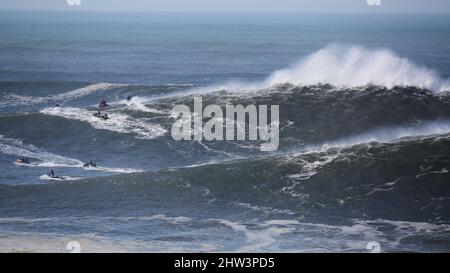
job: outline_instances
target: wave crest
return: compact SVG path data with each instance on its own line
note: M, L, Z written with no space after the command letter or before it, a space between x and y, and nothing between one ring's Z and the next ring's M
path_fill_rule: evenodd
M448 80L441 79L436 72L428 68L417 65L405 58L400 57L393 52L387 49L372 50L359 46L342 46L334 44L322 49L308 56L289 68L276 71L267 78L264 83L265 87L283 83L289 83L297 85L305 85L328 84L338 87L358 87L371 85L384 86L388 88L392 88L396 86L412 86L424 88L435 91L441 91L450 90Z

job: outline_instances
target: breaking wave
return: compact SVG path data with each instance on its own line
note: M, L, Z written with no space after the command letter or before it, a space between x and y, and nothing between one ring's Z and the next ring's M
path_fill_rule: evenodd
M283 83L290 83L296 85L305 85L328 84L338 87L359 87L372 85L390 88L397 86L411 86L423 88L436 91L450 91L450 86L448 80L441 79L436 71L417 65L405 58L400 57L390 50L386 49L369 49L358 46L347 46L331 45L308 56L289 68L277 71L270 75L265 82L266 85L273 85Z
M390 89L396 86L410 86L432 90L438 92L450 91L450 83L448 79L442 79L436 71L414 63L408 59L400 56L388 49L371 49L360 46L351 46L332 44L305 57L301 58L298 62L287 68L278 70L269 75L264 81L250 83L240 82L229 82L219 85L215 85L193 90L192 93L202 93L223 90L238 92L271 88L273 86L286 83L303 86L329 84L338 88L354 88L372 86L382 86Z

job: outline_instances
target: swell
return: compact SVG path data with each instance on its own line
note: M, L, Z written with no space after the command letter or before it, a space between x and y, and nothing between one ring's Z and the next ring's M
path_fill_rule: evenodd
M410 87L397 87L390 89L379 87L369 87L362 89L343 89L336 91L332 86L304 86L280 85L267 92L240 94L222 92L210 93L203 96L203 104L217 104L224 107L226 103L247 105L252 104L280 105L280 153L326 144L334 146L349 143L355 144L373 141L390 141L402 137L437 134L447 134L450 126L450 96L437 94L427 90ZM0 115L0 130L6 137L23 139L31 143L44 147L50 144L63 150L96 151L104 155L104 157L131 154L146 162L145 156L157 153L161 156L175 153L184 160L185 165L196 164L218 158L227 159L244 156L261 155L258 142L244 141L237 142L207 141L200 143L192 141L174 142L169 134L173 120L170 116L170 110L176 104L193 105L193 96L180 97L159 99L151 102L143 102L139 99L115 104L106 110L111 117L107 122L94 117L95 108L60 107L45 108L38 113L8 114ZM167 161L179 162L172 155ZM164 164L165 167L176 165Z
M19 207L32 203L41 204L40 212L43 216L48 213L65 215L63 211L54 210L62 201L67 209L77 208L80 215L96 213L91 209L102 207L102 213L119 215L128 211L132 214L147 215L157 212L164 213L178 207L180 215L196 218L197 213L209 213L218 217L243 210L248 214L249 208L260 208L264 215L289 215L313 221L319 219L323 223L341 223L353 219L371 220L379 219L450 224L450 190L448 186L450 161L450 135L410 139L391 143L373 143L286 155L214 164L188 168L171 169L152 172L89 179L83 182L66 182L54 185L0 186L0 198L5 205L0 208L2 215L28 216L34 209L18 212ZM54 202L43 204L47 196L52 196ZM82 208L78 207L80 197L84 204ZM135 207L136 202L140 204L139 208Z

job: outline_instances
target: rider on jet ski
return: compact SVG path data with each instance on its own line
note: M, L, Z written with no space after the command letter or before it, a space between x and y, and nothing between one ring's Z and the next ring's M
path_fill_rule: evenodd
M106 114L102 114L99 110L98 112L93 115L100 118L101 118L105 120L109 119L108 115L105 113Z
M21 159L17 159L16 162L18 163L25 164L29 164L30 162L29 163L29 158L22 157Z
M57 175L55 173L52 168L48 174L47 172L47 176L53 179L57 179L62 180L66 179L66 177Z
M89 162L84 164L83 166L86 167L96 167L96 163L94 161L90 160Z

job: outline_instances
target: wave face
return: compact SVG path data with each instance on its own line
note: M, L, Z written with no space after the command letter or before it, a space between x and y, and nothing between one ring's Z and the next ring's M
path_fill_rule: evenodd
M57 107L45 107L36 112L20 112L0 115L0 130L5 138L16 140L39 147L43 153L59 154L65 157L77 160L78 166L91 159L99 162L104 168L130 170L152 170L170 167L185 166L268 155L260 150L260 143L256 141L225 142L221 141L174 141L169 134L173 121L169 112L175 104L193 105L193 95L176 95L166 86L168 95L142 96L142 90L152 89L132 86L109 91L111 96L116 98L107 109L110 119L105 121L92 116L97 110L90 99L84 107L77 102L70 102L66 105ZM450 130L450 96L434 94L434 92L412 87L397 87L390 89L375 86L356 89L349 88L337 90L329 85L307 86L298 86L285 84L262 90L240 93L218 92L203 94L203 104L280 105L280 147L274 154L287 153L321 147L347 146L374 141L381 142L388 142L405 137L415 137L424 135L447 134ZM37 154L28 156L35 159L36 164L51 166L43 163L48 161ZM14 157L27 156L28 153L18 153L13 154L4 152L9 161L15 161ZM128 101L125 97L131 94L140 94ZM85 176L78 172L75 176ZM19 175L15 181L22 179Z
M21 234L70 225L85 240L83 233L94 233L98 238L92 242L93 247L104 242L109 230L127 230L138 241L155 243L139 245L119 243L132 247L134 251L165 251L169 250L191 251L193 246L210 251L295 251L300 243L305 251L365 251L367 241L378 241L385 251L446 251L449 246L448 233L450 229L449 198L450 135L411 139L389 144L374 143L280 156L137 174L125 175L37 186L0 186L0 195L3 205L0 209L1 216L14 215L0 219L4 230L10 232L19 225ZM25 235L12 235L19 241L27 240ZM44 242L45 238L34 238L32 242ZM162 225L165 232L157 232ZM65 239L75 235L65 235Z

